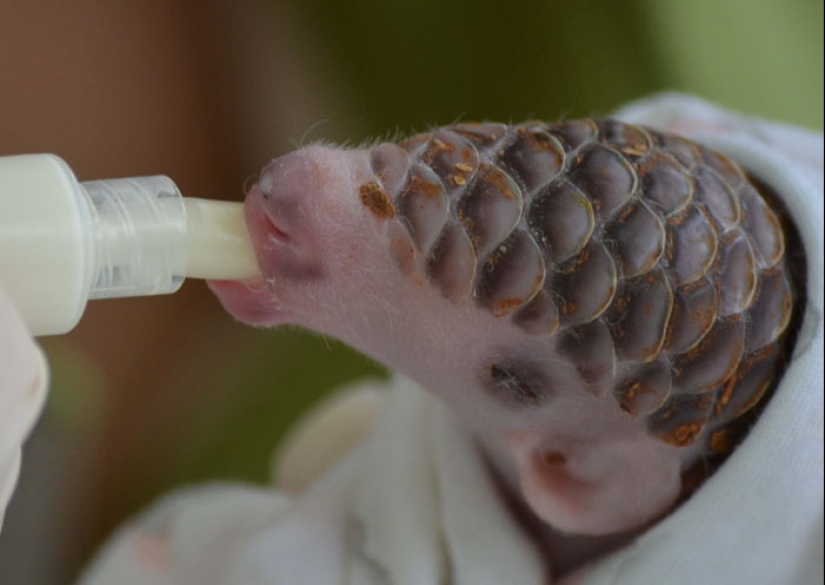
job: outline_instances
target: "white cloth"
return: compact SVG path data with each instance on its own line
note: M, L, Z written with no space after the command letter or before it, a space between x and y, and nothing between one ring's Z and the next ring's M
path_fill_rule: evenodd
M444 407L408 380L397 377L374 433L340 465L302 496L290 501L272 492L239 487L207 488L169 498L146 516L120 532L104 550L82 584L278 584L301 585L350 584L379 585L392 584L431 585L449 582L459 585L497 585L510 582L545 583L541 557L498 500L492 481L468 435L461 433Z
M480 585L508 583L543 585L551 581L539 552L509 514L472 443L441 404L406 379L396 377L384 411L367 440L302 496L290 499L268 490L233 486L213 486L170 496L142 517L128 524L106 545L81 581L82 585L307 584ZM823 149L822 136L791 127L744 118L690 97L666 94L628 106L617 114L626 120L681 132L730 155L780 192L801 231L809 261L808 306L794 358L775 395L746 441L692 499L628 546L595 562L582 573L580 585L635 584L809 584L823 581Z
M11 498L18 477L21 458L21 445L36 422L44 405L49 379L47 363L40 347L32 340L19 316L13 309L8 298L0 287L0 529L3 521L4 512Z

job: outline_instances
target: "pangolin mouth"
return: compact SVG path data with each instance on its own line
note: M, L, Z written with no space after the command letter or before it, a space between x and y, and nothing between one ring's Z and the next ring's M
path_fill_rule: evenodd
M292 313L281 308L269 279L273 278L273 272L275 268L272 264L273 248L291 245L293 240L288 233L279 226L266 211L260 191L256 185L250 193L245 204L245 219L263 276L250 281L210 280L208 285L218 298L223 306L233 317L248 324L260 326L271 326L289 321Z
M293 239L289 232L283 227L283 222L274 217L266 204L266 197L256 185L246 197L244 214L248 230L260 263L264 252L274 245L289 245L293 243Z
M237 319L250 325L263 326L270 326L290 322L291 313L280 308L274 296L270 285L262 279L257 279L253 281L238 281L216 280L208 281L209 288L215 293L225 310Z
M270 215L266 213L263 213L263 219L264 229L268 237L282 244L289 244L293 241L288 233L279 227Z

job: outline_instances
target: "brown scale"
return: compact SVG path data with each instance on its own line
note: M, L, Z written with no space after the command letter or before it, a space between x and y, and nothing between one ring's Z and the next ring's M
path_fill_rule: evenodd
M393 233L403 232L404 246L395 247L401 269L419 282L422 278L458 306L474 304L512 321L532 336L558 336L558 351L573 363L596 395L613 394L618 407L633 417L646 417L651 433L669 444L682 447L705 441L706 455L688 475L705 475L740 442L783 373L795 338L792 322L801 314L804 261L785 251L802 249L776 195L726 157L679 137L611 120L584 120L550 124L459 124L412 137L398 145L383 144L373 150L372 166L398 213Z

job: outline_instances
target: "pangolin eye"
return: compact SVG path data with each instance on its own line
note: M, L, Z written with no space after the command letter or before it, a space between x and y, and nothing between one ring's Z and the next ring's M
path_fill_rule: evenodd
M550 392L550 385L540 366L529 361L515 360L505 360L495 362L490 365L484 375L487 387L493 396L506 405L517 406L538 406L546 400Z

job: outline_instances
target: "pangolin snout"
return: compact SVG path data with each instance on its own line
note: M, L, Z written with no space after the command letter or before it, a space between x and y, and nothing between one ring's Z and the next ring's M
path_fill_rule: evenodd
M248 194L245 204L245 215L261 270L265 278L288 279L318 279L324 275L323 253L318 226L313 217L328 179L323 167L311 153L302 150L285 155L270 162L262 171L258 182Z

